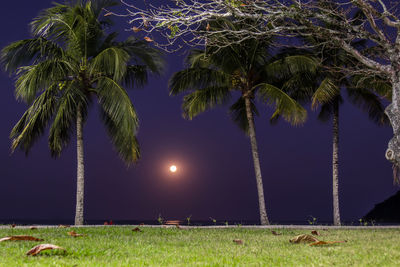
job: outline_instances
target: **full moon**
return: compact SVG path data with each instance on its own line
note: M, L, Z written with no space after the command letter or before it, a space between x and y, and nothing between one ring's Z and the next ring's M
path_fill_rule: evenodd
M172 172L176 172L177 171L177 167L175 165L171 165L173 166L170 166L169 170Z

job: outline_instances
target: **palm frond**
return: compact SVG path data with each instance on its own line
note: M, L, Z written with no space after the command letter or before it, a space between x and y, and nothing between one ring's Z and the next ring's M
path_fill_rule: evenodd
M380 77L372 76L368 76L359 75L351 77L351 86L355 88L367 88L378 94L380 96L390 102L392 101L392 87L389 82L388 82Z
M275 111L270 120L274 120L276 116L282 116L285 120L294 125L298 125L304 123L307 117L307 113L305 109L301 105L280 89L274 86L269 84L264 83L256 86L258 89L258 96L262 102L270 105L275 106Z
M277 87L282 89L285 92L292 98L301 104L305 104L309 102L315 90L315 76L310 75L306 73L298 73L293 75L288 79L283 80L280 84L280 88L278 85Z
M169 81L170 95L177 95L183 92L201 89L209 87L216 87L227 86L231 77L223 72L216 70L208 68L189 68L175 73Z
M104 40L102 42L101 46L99 47L99 51L103 51L103 50L113 46L117 44L116 39L118 35L118 33L117 32L113 32L105 36Z
M191 120L196 116L201 113L205 111L215 107L216 105L220 105L226 103L230 99L231 95L228 87L208 87L200 90L197 90L189 94L184 97L182 106L183 112L183 116L188 119Z
M287 56L281 59L279 59L265 66L265 71L268 76L272 79L279 80L286 79L296 74L301 73L306 73L315 74L317 70L318 66L317 61L313 58L308 56L302 55L295 56Z
M112 77L113 80L117 82L121 82L125 75L126 71L127 65L130 59L130 56L125 50L118 47L111 47L101 51L96 57L91 60L89 69L90 75L94 75L98 73L101 73L107 76Z
M99 38L103 37L103 32L100 23L91 11L90 2L86 2L86 6L82 3L77 2L75 5L72 3L63 5L55 3L55 6L44 10L32 21L31 25L34 36L38 37L42 37L55 40L66 45L66 50L70 51L70 54L75 56L75 58L85 58L93 55L96 46L99 42Z
M165 61L162 54L160 50L149 46L148 44L133 37L129 37L126 41L119 43L119 47L123 49L130 55L132 60L134 60L136 64L144 65L147 66L150 71L155 74L160 74L164 71Z
M320 105L322 105L330 102L334 100L333 99L339 95L340 95L340 89L330 77L326 77L321 83L320 85L316 90L312 97L312 108L315 109Z
M32 32L35 37L42 37L58 41L64 43L68 46L67 50L74 50L81 57L84 53L84 49L81 45L79 36L80 32L84 31L86 27L84 19L80 16L78 12L69 6L55 3L55 6L44 10L31 22L31 28Z
M136 136L129 130L129 126L125 127L121 127L121 125L116 124L105 111L101 108L101 117L107 129L108 134L111 138L112 142L120 157L124 160L127 165L137 162L140 158L140 148L139 143ZM131 118L127 118L128 121Z
M147 83L148 79L148 74L147 67L142 65L128 65L126 71L124 78L124 83L125 85L130 87L137 88L141 87Z
M198 49L194 49L190 51L188 55L185 59L185 65L186 65L190 68L206 68L210 67L211 63L208 56L207 55L203 50Z
M81 113L84 118L87 116L87 106L88 102L84 93L78 87L77 89L75 83L72 82L67 85L62 95L57 101L57 107L54 120L51 126L48 140L49 146L52 156L58 157L62 151L64 147L66 147L70 140L70 137L73 131L77 116L78 106Z
M39 14L31 23L31 30L35 37L36 36L50 36L53 34L54 28L54 24L55 22L53 18L57 17L60 14L64 13L68 10L68 6L63 4L55 3L53 7L45 9L39 13Z
M207 60L209 61L211 66L216 66L222 71L227 74L232 73L236 71L247 72L247 60L249 60L245 57L249 54L247 50L238 45L236 46L230 46L218 49L218 52L209 51L209 56Z
M12 151L19 147L26 152L26 155L34 143L43 133L45 129L53 115L56 105L57 85L52 85L39 96L36 99L13 128L10 134L10 138L12 139Z
M69 75L71 74L74 69L70 61L59 60L55 59L49 59L51 60L42 61L35 65L22 67L17 71L18 78L16 82L16 95L17 99L22 99L28 103L32 103L35 98L37 93L48 87L52 84L68 80Z
M103 77L98 80L98 94L102 117L107 129L109 135L116 149L123 160L128 164L139 159L140 153L136 136L138 128L138 117L129 97L124 89L115 81L107 77Z
M235 34L229 35L222 34L220 35L216 34L211 38L225 39L230 45L225 47L207 46L206 49L208 57L208 61L215 66L227 73L231 73L238 71L244 73L258 69L261 66L265 65L266 59L270 57L269 49L271 45L272 37L265 37L261 39L251 38L243 40L238 40ZM234 31L238 31L244 27L241 24L234 23L228 18L219 18L216 20L210 22L211 28L217 31L222 28L231 29ZM252 23L250 20L248 23Z
M248 134L249 125L246 111L246 107L244 98L240 97L229 109L229 113L232 119L237 125L237 126L247 134ZM251 100L251 110L253 114L253 118L260 115L253 100Z
M27 39L14 42L9 45L5 47L1 50L0 60L6 71L13 73L20 67L28 64L38 60L55 59L60 59L64 57L64 52L62 48L56 43L45 39L40 37L33 39Z
M389 120L385 113L385 109L378 96L372 92L366 89L362 88L348 88L347 91L349 99L354 105L358 107L365 112L367 112L370 119L374 122L379 125L389 124Z

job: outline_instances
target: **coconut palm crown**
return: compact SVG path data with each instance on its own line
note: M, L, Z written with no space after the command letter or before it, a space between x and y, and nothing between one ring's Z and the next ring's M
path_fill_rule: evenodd
M182 106L184 117L190 120L201 113L213 108L230 102L233 97L239 97L230 105L229 112L233 120L250 138L257 185L260 215L260 222L264 225L269 223L265 205L263 184L259 160L257 142L255 132L254 117L259 115L256 105L256 101L270 105L275 110L270 120L275 121L279 116L294 125L302 124L306 119L306 110L283 90L276 86L281 81L290 81L294 74L299 72L315 70L317 65L313 59L300 55L294 55L281 58L270 54L272 40L263 40L249 39L224 47L212 47L208 46L203 50L192 50L186 60L187 68L174 74L169 83L171 95L185 94ZM233 25L224 20L223 24L237 29L241 26ZM208 30L213 30L213 25L207 25Z
M112 24L108 16L104 16L103 8L109 8L119 3L111 0L79 0L62 4L55 3L53 7L43 10L31 23L32 38L14 42L1 50L1 62L5 70L16 76L15 91L17 99L25 101L29 107L11 131L12 149L20 148L27 153L38 138L49 128L48 144L52 155L57 157L67 145L75 129L77 133L78 180L77 189L77 206L75 224L83 224L83 188L84 180L83 143L83 127L87 114L89 104L96 100L99 105L102 119L114 146L121 158L128 164L137 161L140 155L138 142L136 136L138 125L138 117L125 88L141 86L147 82L149 72L160 74L163 62L159 52L144 42L131 37L123 41L116 41L117 33L106 33L106 29Z

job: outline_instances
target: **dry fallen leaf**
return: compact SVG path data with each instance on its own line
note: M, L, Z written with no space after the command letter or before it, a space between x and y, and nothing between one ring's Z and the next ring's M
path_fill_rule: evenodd
M326 245L330 244L341 243L348 242L346 241L321 241L311 235L303 234L304 235L299 235L290 240L291 243L311 243L310 246Z
M148 42L153 42L153 40L149 37L144 37L144 39Z
M16 226L16 224L11 224L10 226L11 228L15 228Z
M68 228L71 226L69 225L63 225L61 224L57 227L62 228Z
M243 241L239 239L235 239L232 241L239 245L242 245L243 243Z
M41 244L34 247L25 254L29 256L29 255L34 256L38 254L39 253L44 250L48 250L57 249L67 251L63 248L52 244Z
M320 236L321 235L318 231L314 230L310 232L312 233L311 234L316 236Z
M316 242L320 241L316 238L310 235L306 234L302 234L295 237L290 240L288 240L292 243L310 243Z
M70 231L69 233L68 231L68 235L72 236L73 237L77 237L86 236L83 234L78 234L74 231Z
M31 225L30 230L37 230L37 227L33 226L32 227Z
M135 227L137 228L132 229L132 231L137 232L142 232L142 231L139 227Z
M344 243L348 241L319 241L309 244L309 246L312 246L325 245L339 243Z
M5 237L0 239L0 242L7 241L43 241L43 239L36 238L31 236L19 235L15 235L17 236L13 236Z
M271 233L274 235L282 235L282 233L277 233L276 231L272 230L271 229Z

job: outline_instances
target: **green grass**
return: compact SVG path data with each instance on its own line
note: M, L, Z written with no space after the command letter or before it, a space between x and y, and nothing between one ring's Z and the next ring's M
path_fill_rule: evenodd
M309 233L309 230L275 230L283 235L274 236L269 229L254 229L240 228L218 229L187 229L181 230L174 228L150 228L142 227L143 232L131 232L132 227L112 227L69 228L65 229L59 228L31 230L27 229L0 229L0 237L12 235L30 235L45 239L41 242L21 241L9 241L0 243L0 266L156 266L297 266L400 266L400 229L358 230L336 230L320 231L322 235L319 240L346 240L349 242L319 247L311 247L305 244L295 244L289 243L289 239L299 234ZM65 248L68 252L56 251L45 251L34 257L25 255L29 249L40 243L51 243ZM71 229L88 235L84 237L73 238L67 235ZM242 239L245 244L239 245L234 243L233 239Z

